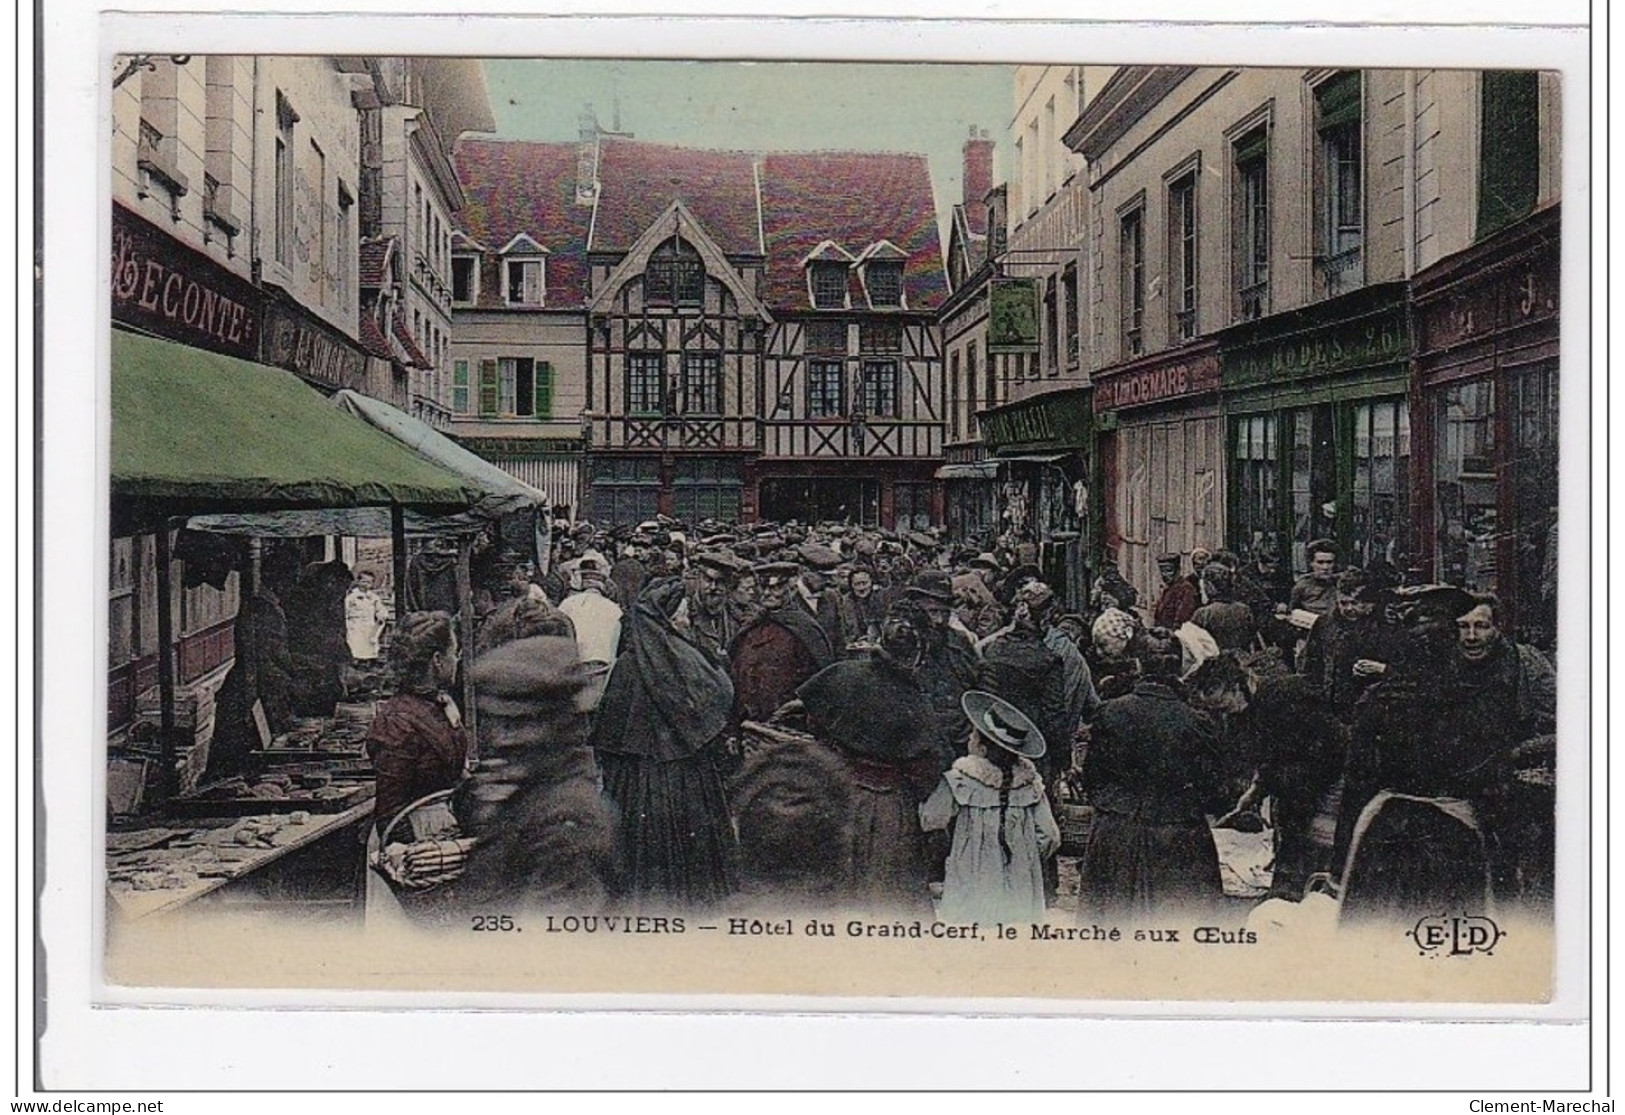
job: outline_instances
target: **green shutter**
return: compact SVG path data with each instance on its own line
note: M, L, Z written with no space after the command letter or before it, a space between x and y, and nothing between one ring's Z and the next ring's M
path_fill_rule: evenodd
M534 367L534 416L539 419L551 418L551 402L553 387L552 365L548 362L537 361Z
M464 414L469 413L469 369L467 360L455 360L454 365L453 392L453 409L455 413Z
M1361 113L1361 71L1344 71L1318 86L1315 91L1318 111L1318 129L1325 131L1359 120Z
M496 415L499 405L498 394L498 365L496 359L480 360L479 409L481 415Z
M1512 223L1533 210L1539 190L1539 98L1538 75L1535 71L1485 71L1482 76L1481 98L1479 188L1476 237L1480 239Z

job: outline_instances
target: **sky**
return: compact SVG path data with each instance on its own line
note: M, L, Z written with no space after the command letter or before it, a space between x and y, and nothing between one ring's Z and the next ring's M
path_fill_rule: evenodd
M907 152L928 155L944 241L950 207L961 200L962 147L972 125L984 129L995 142L994 183L1007 179L1007 127L1013 112L1014 67L989 65L709 62L503 59L483 62L499 137L568 142L578 138L580 116L590 103L603 127L613 128L618 103L620 128L643 140L726 150L838 150Z

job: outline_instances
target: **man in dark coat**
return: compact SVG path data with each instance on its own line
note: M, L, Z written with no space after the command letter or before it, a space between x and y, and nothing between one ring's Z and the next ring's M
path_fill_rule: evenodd
M1192 704L1222 717L1226 771L1251 776L1251 784L1237 803L1238 810L1252 809L1264 795L1273 799L1272 817L1278 838L1271 894L1295 900L1301 898L1310 874L1331 868L1329 850L1316 846L1312 827L1321 803L1342 773L1346 752L1346 728L1331 713L1308 678L1283 672L1262 675L1245 666L1234 653L1225 653L1204 663L1188 681Z
M763 612L737 635L729 651L730 669L736 695L737 716L742 720L766 721L795 695L796 688L839 656L797 587L799 568L792 562L768 562L755 569Z
M980 643L981 664L977 688L988 690L1013 704L1038 726L1049 746L1045 756L1038 761L1039 771L1047 777L1055 768L1064 769L1070 763L1071 745L1081 719L1081 705L1074 708L1068 693L1067 663L1060 652L1048 644L1043 634L1048 615L1054 604L1054 593L1041 581L1032 581L1018 589L1014 598L1014 620L1009 626Z
M907 615L922 635L922 655L917 677L928 698L934 739L938 752L951 759L964 753L968 735L964 729L964 714L960 703L965 691L977 687L978 657L974 644L949 624L954 599L951 578L947 572L939 570L923 570L904 591L898 610Z
M1191 619L1200 604L1199 591L1189 578L1180 576L1181 556L1177 553L1167 553L1158 558L1157 567L1164 586L1154 609L1154 625L1173 631Z
M1380 677L1388 661L1401 652L1396 644L1403 634L1385 627L1378 616L1374 590L1365 572L1347 569L1337 577L1337 602L1332 612L1317 619L1310 631L1305 647L1303 675L1317 693L1345 723L1352 717L1355 704L1362 692Z

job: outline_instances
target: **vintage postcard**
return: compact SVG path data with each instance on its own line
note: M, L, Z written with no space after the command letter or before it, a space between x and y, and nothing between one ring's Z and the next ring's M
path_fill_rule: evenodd
M1054 1013L1133 1011L1549 1018L1584 1010L1589 772L1584 428L1587 243L1565 122L1589 91L1559 56L1317 57L1269 66L1248 54L990 61L535 57L474 37L433 50L266 53L179 45L109 52L104 77L109 191L93 216L108 235L106 557L98 958L101 1002L143 1005L249 990L332 1004L350 993L432 993L435 1003L791 1003Z

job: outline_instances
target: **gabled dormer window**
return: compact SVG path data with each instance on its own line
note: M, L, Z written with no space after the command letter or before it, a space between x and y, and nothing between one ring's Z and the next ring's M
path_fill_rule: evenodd
M501 251L501 282L503 303L512 306L540 306L545 304L547 249L523 232L513 238Z
M648 302L661 305L699 305L703 301L705 272L704 263L697 249L682 239L675 237L658 246L651 255L645 270L645 291Z
M824 240L802 261L807 275L809 302L817 309L849 309L848 284L853 258L847 251L832 241Z
M868 247L858 258L857 264L870 308L904 308L903 274L907 255L889 241L882 240Z
M472 254L454 253L452 257L452 297L454 305L472 305L478 301L479 279L479 256Z

